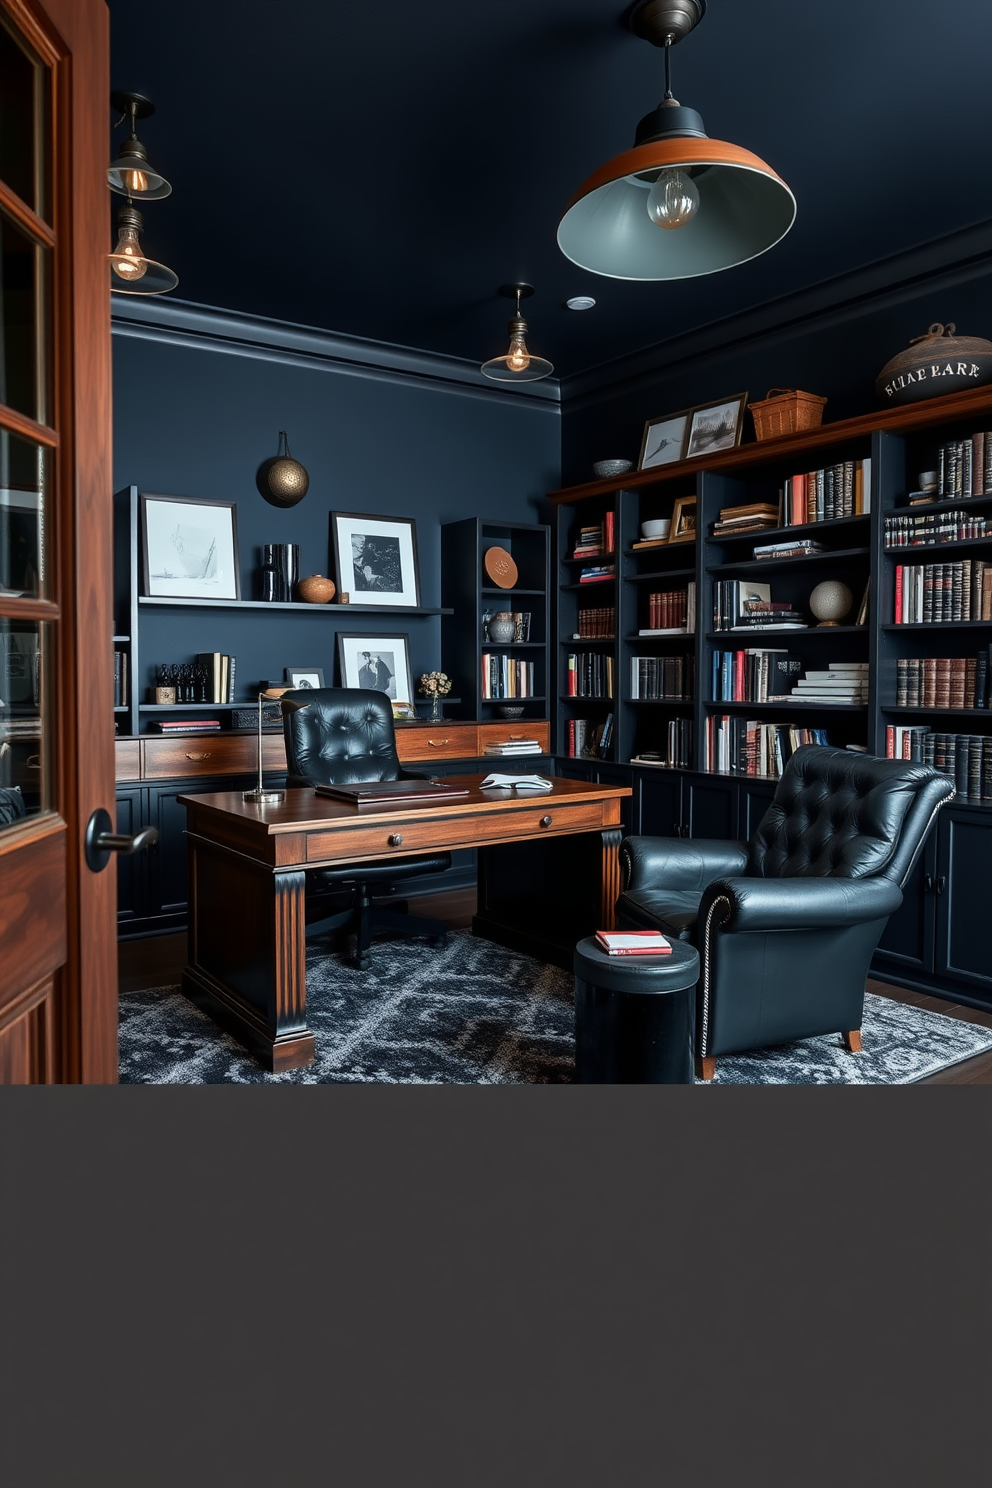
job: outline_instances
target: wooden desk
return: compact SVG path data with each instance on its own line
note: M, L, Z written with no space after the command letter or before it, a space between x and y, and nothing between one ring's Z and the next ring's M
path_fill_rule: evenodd
M447 777L471 788L468 796L441 806L414 805L362 811L302 789L287 790L285 803L269 806L246 803L237 791L186 796L190 905L189 958L182 989L276 1072L313 1063L315 1039L306 1022L304 889L306 870L462 847L480 848L480 912L473 925L476 932L537 953L557 950L562 960L580 934L611 926L619 886L618 849L621 838L621 801L631 790L557 778L552 791L538 796L480 789L481 776ZM569 859L551 863L557 838ZM541 839L549 844L537 852L521 845Z

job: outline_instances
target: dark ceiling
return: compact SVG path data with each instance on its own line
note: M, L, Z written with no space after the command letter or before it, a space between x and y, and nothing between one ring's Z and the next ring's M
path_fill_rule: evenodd
M146 206L145 250L178 272L180 298L478 361L504 352L508 306L494 291L508 279L533 282L530 345L566 376L992 216L992 85L992 8L986 0L744 0L710 0L703 23L673 54L674 93L702 113L708 133L758 153L791 185L798 202L797 222L785 241L755 261L705 278L652 285L609 280L578 269L562 256L554 239L559 212L590 171L632 144L635 124L663 95L662 55L630 34L616 0L171 0L110 0L113 85L150 95L158 112L138 129L151 159L174 184L171 198ZM598 300L592 312L569 312L563 301L583 292Z

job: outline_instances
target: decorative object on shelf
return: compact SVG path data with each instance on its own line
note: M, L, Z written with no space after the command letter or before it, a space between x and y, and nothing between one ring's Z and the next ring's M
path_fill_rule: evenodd
M175 288L179 283L178 276L170 269L145 255L139 236L143 228L143 215L134 207L129 204L120 207L117 214L118 237L113 251L108 255L110 266L110 289L116 292L139 295L152 295L165 293Z
M516 585L518 577L517 566L509 552L500 546L492 546L485 552L483 561L485 572L495 585L504 589L511 589Z
M153 691L154 701L156 705L173 705L177 703L176 688L172 686L156 686Z
M594 463L592 467L595 476L601 480L614 478L628 472L633 469L633 462L625 459L606 459Z
M330 516L332 543L337 588L350 594L356 603L387 606L420 607L419 573L415 522L413 518L381 516L362 513L332 512Z
M794 389L772 388L764 399L750 405L757 440L813 429L821 425L826 398Z
M318 574L300 579L297 585L297 594L304 602L316 604L327 604L334 598L336 587L333 581Z
M511 612L515 627L514 642L519 643L530 643L531 612Z
M992 341L977 337L957 337L955 323L932 323L926 334L912 339L910 346L885 364L875 381L876 396L884 403L896 405L927 399L992 382Z
M319 689L325 686L323 669L319 667L291 667L284 670L285 681L290 689Z
M290 455L287 431L279 431L278 454L264 461L258 468L256 475L256 486L263 498L272 505L281 508L290 508L299 503L306 495L309 487L309 475L304 466Z
M644 426L638 468L642 470L674 462L682 458L687 427L692 410L688 409L677 413L663 416L647 421Z
M516 298L516 310L508 325L509 347L505 355L486 361L481 368L482 374L491 379L509 383L517 383L539 380L553 373L553 364L530 353L526 345L527 323L521 314L520 300L534 294L534 287L525 283L514 283L501 285L498 292L503 297Z
M236 503L141 493L143 588L145 596L225 600L241 600L239 571Z
M939 475L937 471L926 471L919 474L918 481L918 486L921 494L933 498L937 495L939 483Z
M260 805L269 804L277 804L285 800L286 792L281 789L266 789L263 782L263 703L271 694L261 690L258 695L258 713L257 738L258 772L257 786L251 790L243 792L243 800ZM281 711L286 714L302 710L310 706L310 701L283 697L281 703Z
M809 596L809 609L818 621L820 626L830 626L839 625L850 612L853 602L852 592L844 583L834 580L827 580L818 584Z
M556 239L565 256L582 267L609 277L632 280L668 280L708 274L754 258L781 240L793 225L797 206L791 190L763 160L738 146L707 138L700 114L679 104L671 92L670 49L693 30L705 13L705 0L638 0L629 15L629 26L636 36L665 50L665 95L661 105L638 123L634 147L606 163L585 181L562 213Z
M341 605L346 605L350 603L350 594L346 592L339 592L337 596L337 603Z
M338 632L337 640L341 686L376 690L384 693L392 700L414 704L413 689L409 652L409 636L405 634L387 636Z
M111 93L111 104L122 114L113 127L117 127L129 117L131 126L130 136L122 143L117 157L108 168L108 183L113 191L130 199L159 200L168 196L172 190L170 183L149 165L146 148L136 137L136 120L150 117L155 111L155 105L150 100L140 94L124 91L116 91Z
M262 586L262 597L263 601L283 603L292 601L299 572L299 544L276 543L263 545Z
M642 538L646 540L659 541L668 539L672 524L671 519L652 519L642 523L640 529Z
M489 623L488 630L489 641L500 645L513 643L516 638L516 624L512 612L499 612L493 616Z
M262 704L262 730L271 732L282 731L282 713L277 699L288 689L283 686L273 690L263 689L264 696L271 700ZM256 725L255 711L251 708L237 708L232 710L230 717L232 730L254 729Z
M746 392L731 398L718 400L712 403L695 407L692 411L684 458L691 458L712 454L736 447L740 443L747 397Z
M495 708L496 715L506 719L513 719L522 717L525 710L523 706L519 705L500 705Z
M398 702L394 700L391 705L394 721L416 721L417 717L415 708L412 704L403 702Z
M671 528L668 538L669 544L694 541L696 536L696 496L676 498L674 507Z
M450 694L452 685L451 680L443 671L433 671L421 675L417 685L418 691L421 695L430 698L431 704L430 721L442 721L443 713L441 698Z
M493 617L493 613L487 605L483 610L481 618L482 636L483 641L487 641L489 637L488 627Z

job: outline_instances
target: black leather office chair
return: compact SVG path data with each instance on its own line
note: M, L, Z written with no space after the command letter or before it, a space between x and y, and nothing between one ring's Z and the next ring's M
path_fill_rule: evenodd
M292 787L416 778L418 773L402 770L397 755L391 706L385 694L374 690L325 688L290 691L283 696L310 705L298 711L283 713L288 769L287 784ZM308 930L351 923L356 937L355 961L358 966L366 966L373 932L381 929L408 936L426 935L436 944L443 944L447 929L445 922L407 914L405 902L396 902L390 909L373 902L372 894L389 895L398 881L447 869L451 864L450 852L435 852L412 857L314 871L312 888L308 881Z
M927 766L808 744L797 750L787 763L772 802L749 843L631 837L620 848L622 892L616 906L620 928L653 928L697 945L701 964L696 1010L697 1069L703 1078L713 1078L716 1056L833 1032L842 1033L849 1051L859 1051L865 981L872 956L888 918L902 901L902 890L940 807L955 794L950 780Z

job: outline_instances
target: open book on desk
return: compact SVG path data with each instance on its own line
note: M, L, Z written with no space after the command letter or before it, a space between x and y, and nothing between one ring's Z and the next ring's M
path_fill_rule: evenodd
M553 789L553 782L537 775L525 775L490 773L481 782L481 789L493 788L513 789L531 792L545 792Z

